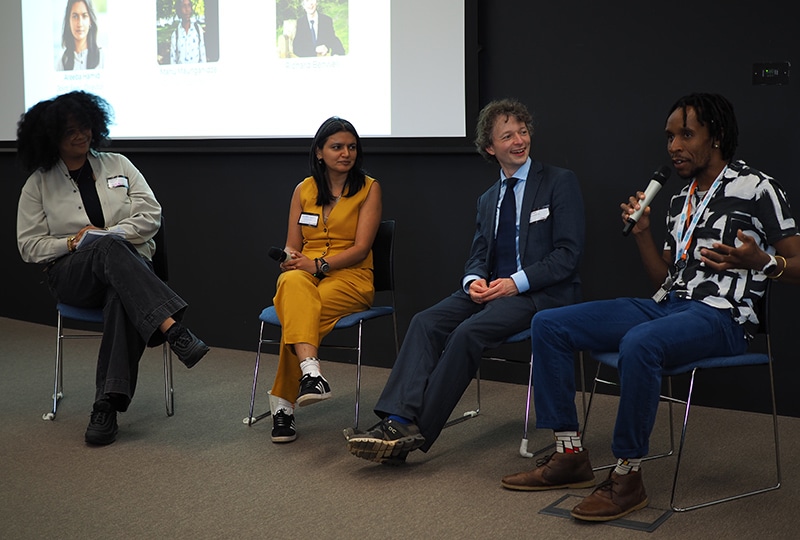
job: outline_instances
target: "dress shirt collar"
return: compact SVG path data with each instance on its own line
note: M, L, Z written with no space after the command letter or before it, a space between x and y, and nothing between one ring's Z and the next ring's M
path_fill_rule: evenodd
M528 176L532 161L529 156L526 161L515 173L513 177L518 179L517 185L524 183ZM500 172L500 179L503 183L507 178L504 172L501 167Z

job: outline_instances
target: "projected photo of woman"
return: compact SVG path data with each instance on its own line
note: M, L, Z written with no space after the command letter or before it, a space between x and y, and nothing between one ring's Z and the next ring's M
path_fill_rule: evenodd
M60 58L57 62L56 71L89 70L103 67L103 50L99 47L97 38L98 32L97 16L91 0L67 0L62 31L62 44L63 50Z

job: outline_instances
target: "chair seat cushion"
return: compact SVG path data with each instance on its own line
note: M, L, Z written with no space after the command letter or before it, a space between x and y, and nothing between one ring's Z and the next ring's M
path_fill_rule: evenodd
M756 353L745 353L745 354L733 356L713 357L697 360L683 365L665 368L662 373L667 376L672 376L692 371L696 367L701 369L753 365L761 365L769 363L769 359L766 354ZM591 354L594 359L603 364L616 368L618 367L619 352L593 352Z
M516 343L525 341L530 339L530 329L525 329L509 337L505 341L505 343Z
M103 323L103 310L100 308L85 308L73 306L62 303L57 303L57 308L62 317L86 322L99 323Z
M347 315L341 318L336 324L334 328L338 329L351 327L357 325L360 321L372 319L387 315L391 315L394 311L391 306L375 306L367 310ZM280 327L281 325L274 306L270 306L262 310L259 319L265 323L275 326Z

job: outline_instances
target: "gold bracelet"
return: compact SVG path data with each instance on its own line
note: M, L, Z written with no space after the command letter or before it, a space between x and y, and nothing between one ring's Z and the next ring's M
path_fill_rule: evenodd
M75 236L70 236L72 237L68 237L67 241L68 251L71 252L75 251L74 243L75 239Z
M788 264L787 260L783 257L779 255L775 255L776 260L777 259L781 259L783 262L783 267L779 273L774 276L767 276L771 279L777 279L783 274L786 269L788 265Z

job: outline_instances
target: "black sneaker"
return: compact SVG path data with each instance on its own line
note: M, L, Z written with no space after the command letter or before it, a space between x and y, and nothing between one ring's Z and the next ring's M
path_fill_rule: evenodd
M409 452L419 448L426 441L415 424L405 424L387 419L383 420L365 432L355 431L346 433L348 451L357 457L379 463L392 464L398 464L404 462Z
M306 406L332 397L332 393L328 382L321 376L313 377L309 374L305 374L300 381L300 390L296 402L298 406Z
M281 443L292 442L297 438L294 415L287 415L284 409L280 409L277 413L272 416L273 420L273 427L271 435L271 440L275 443Z
M183 326L179 323L175 323L167 332L166 336L171 349L186 366L187 368L191 368L200 361L209 350L208 346L188 329Z
M92 411L90 421L85 434L85 441L90 444L99 445L107 445L114 442L118 431L117 418L117 413L108 400L100 400L95 402Z

